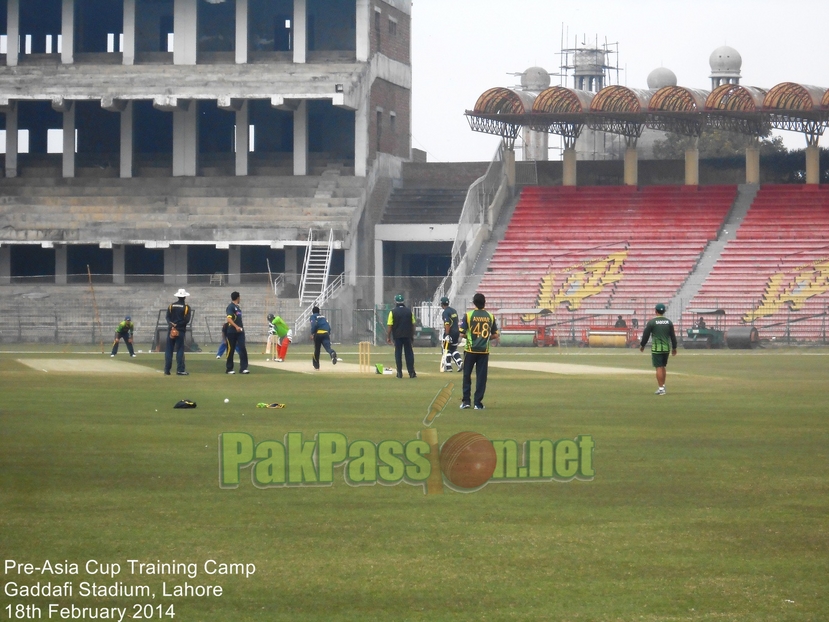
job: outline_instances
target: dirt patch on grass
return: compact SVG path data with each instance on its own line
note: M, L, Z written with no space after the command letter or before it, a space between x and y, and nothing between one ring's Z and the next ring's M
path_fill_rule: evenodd
M90 358L80 359L58 359L34 358L18 359L18 362L36 370L47 372L92 373L135 374L151 374L157 371L148 367L136 364L127 360L123 361L115 360L108 357L104 359L94 359Z
M249 366L254 367L263 367L271 369L278 369L298 373L312 374L335 373L359 373L359 365L340 361L335 365L332 364L330 359L327 355L321 357L319 371L314 370L310 357L304 357L300 359L289 359L283 362L265 361L255 361L249 358Z
M490 361L489 366L499 368L539 372L563 375L613 375L636 374L653 374L653 369L643 370L599 366L540 362L522 362L500 361Z

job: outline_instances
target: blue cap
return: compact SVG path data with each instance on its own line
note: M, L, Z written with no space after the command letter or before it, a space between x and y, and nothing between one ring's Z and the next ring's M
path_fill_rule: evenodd
M130 321L131 319L131 318L128 314L125 318L125 321Z

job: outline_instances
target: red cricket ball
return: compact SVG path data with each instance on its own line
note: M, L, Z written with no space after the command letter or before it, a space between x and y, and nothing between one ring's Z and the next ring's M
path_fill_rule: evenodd
M497 462L497 456L491 441L481 434L476 432L466 431L455 434L444 442L441 448L440 457L441 471L448 481L459 488L470 489L479 487L487 483L494 473Z

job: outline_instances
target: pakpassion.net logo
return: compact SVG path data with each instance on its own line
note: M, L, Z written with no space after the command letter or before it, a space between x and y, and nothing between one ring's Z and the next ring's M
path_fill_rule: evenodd
M250 467L251 484L260 488L334 485L334 469L343 466L343 479L350 486L411 484L423 486L425 494L441 494L446 486L458 492L475 492L489 483L592 480L594 476L593 459L594 442L591 435L580 435L572 440L527 440L520 446L516 440L491 440L482 434L470 431L459 432L440 444L433 423L449 403L455 384L450 381L432 398L418 438L406 441L388 440L377 442L366 440L349 441L344 434L336 432L319 432L310 441L300 432L287 432L283 441L267 440L256 442L251 434L240 432L219 434L219 484L221 488L235 488L240 485L243 469Z
M466 431L453 435L439 447L433 430L424 430L419 438L406 441L390 440L376 442L369 440L348 440L344 433L322 432L307 440L301 432L287 432L283 441L271 440L255 441L252 435L240 432L219 434L219 484L221 488L237 488L242 481L242 470L249 467L252 485L260 488L334 485L335 468L342 466L344 480L350 486L411 484L424 486L426 494L438 494L446 486L459 492L474 492L489 483L590 480L594 477L593 459L594 442L591 435L580 435L574 439L525 441L520 447L516 440L491 440L476 432Z

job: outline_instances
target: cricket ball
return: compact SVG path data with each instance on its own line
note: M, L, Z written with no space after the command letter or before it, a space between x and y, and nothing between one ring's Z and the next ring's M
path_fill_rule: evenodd
M457 487L467 489L477 488L487 483L494 473L497 462L497 456L491 441L481 434L476 432L466 431L455 434L444 442L441 448L440 457L440 464L442 473L447 480Z

